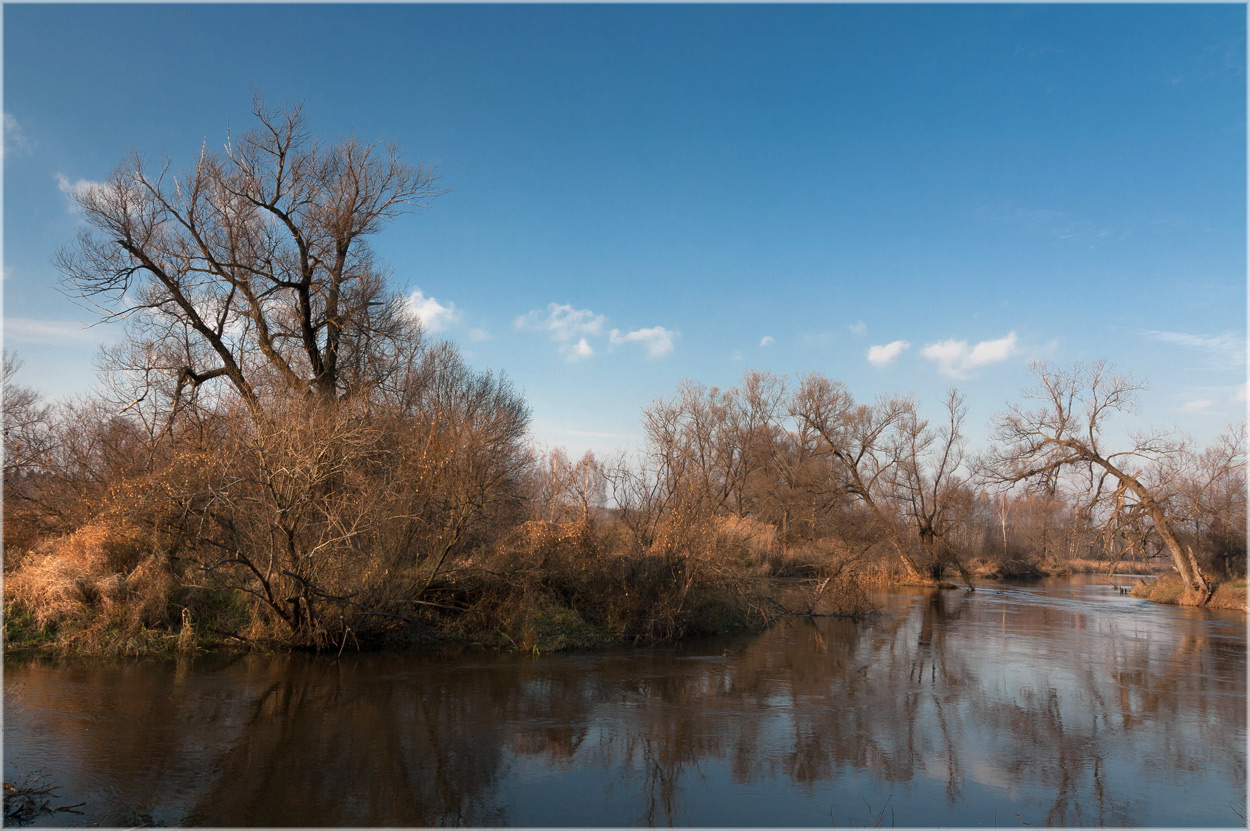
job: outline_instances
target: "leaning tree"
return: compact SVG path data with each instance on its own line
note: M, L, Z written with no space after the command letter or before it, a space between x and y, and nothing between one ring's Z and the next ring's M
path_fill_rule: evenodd
M1105 436L1109 422L1116 414L1135 411L1137 395L1145 384L1116 373L1102 361L1065 370L1038 361L1031 366L1040 386L1025 393L1038 406L1029 409L1013 404L993 422L992 448L980 465L984 479L1000 485L1044 481L1054 483L1063 472L1076 471L1085 477L1091 514L1100 512L1108 528L1132 528L1148 524L1159 537L1185 583L1191 602L1206 604L1214 590L1210 580L1200 567L1192 547L1184 544L1179 533L1175 472L1190 452L1185 438L1165 431L1130 434L1121 449L1111 449Z

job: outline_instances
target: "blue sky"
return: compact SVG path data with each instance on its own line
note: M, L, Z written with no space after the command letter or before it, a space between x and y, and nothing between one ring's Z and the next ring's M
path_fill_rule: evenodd
M725 388L749 368L784 373L825 372L868 401L881 392L913 393L934 413L951 383L968 394L970 433L979 438L989 417L1030 383L1029 360L1109 362L1150 382L1140 424L1180 427L1205 442L1246 409L1246 9L1244 5L801 6L169 5L7 5L4 9L4 343L26 361L19 379L57 397L91 390L94 345L123 336L112 327L82 328L91 315L55 291L52 257L80 226L64 191L77 182L102 180L132 147L182 164L249 124L250 90L259 87L274 104L297 98L316 132L396 141L410 160L435 164L448 191L426 211L403 217L373 242L432 329L456 341L477 368L505 371L528 397L539 442L602 452L640 439L640 410L687 378Z

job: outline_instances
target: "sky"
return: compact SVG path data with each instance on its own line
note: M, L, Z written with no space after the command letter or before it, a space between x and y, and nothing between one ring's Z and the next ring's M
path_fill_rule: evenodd
M686 379L728 389L750 368L796 377L814 370L843 381L859 401L887 393L914 394L933 418L952 384L968 397L967 431L976 447L993 415L1031 386L1030 361L1061 365L1102 360L1149 383L1138 416L1121 427L1176 427L1204 443L1246 413L1246 6L1202 5L271 5L3 5L3 342L25 362L17 379L54 399L89 394L96 383L95 350L125 335L57 291L53 256L83 225L67 196L76 185L104 179L132 148L182 167L249 125L253 88L274 104L301 100L310 128L328 140L349 135L398 143L408 160L436 166L445 193L424 210L401 217L371 241L431 334L454 340L475 368L505 373L530 402L537 443L605 454L642 444L641 410Z

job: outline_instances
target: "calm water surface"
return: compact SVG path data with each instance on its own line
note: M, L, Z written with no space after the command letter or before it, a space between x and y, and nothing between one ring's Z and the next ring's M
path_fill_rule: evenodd
M763 635L655 650L544 656L344 655L341 659L279 656L216 657L165 663L70 663L5 661L4 778L40 771L60 786L61 804L84 802L84 815L58 814L44 824L263 826L606 825L887 826L1245 826L1247 737L1245 615L1155 606L1117 593L1106 576L984 586L975 593L918 591L886 594L884 615L864 624L828 618L787 620Z

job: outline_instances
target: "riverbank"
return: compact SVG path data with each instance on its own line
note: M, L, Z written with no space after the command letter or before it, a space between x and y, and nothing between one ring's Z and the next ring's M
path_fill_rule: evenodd
M1174 605L1197 605L1187 601L1185 585L1181 578L1175 575L1167 575L1156 578L1140 580L1130 591L1133 596L1149 600L1153 602ZM1224 581L1216 584L1214 593L1208 602L1204 604L1206 608L1231 610L1247 612L1247 583L1245 579Z
M1173 572L1169 563L1156 561L1123 561L1111 565L1107 561L1082 558L1054 559L1041 561L1029 560L997 560L989 561L975 558L969 562L969 571L979 580L1036 578L1045 577L1067 576L1075 574L1104 574L1113 573L1160 576Z
M604 557L580 564L554 563L507 572L481 568L467 569L449 577L433 594L439 601L416 607L407 620L368 632L345 631L337 644L309 649L282 638L278 630L250 626L228 597L216 596L211 603L187 590L177 590L170 596L169 611L149 626L117 605L67 604L65 614L42 619L21 603L6 598L3 638L6 653L58 656L138 657L237 651L261 652L430 650L460 648L537 654L672 642L721 634L760 632L786 614L860 617L876 609L863 587L872 581L867 575L836 574L807 578L781 578L703 568L676 584L667 565L646 558Z
M494 560L455 571L430 595L438 601L416 607L408 619L368 632L345 629L336 642L311 650L324 652L464 648L504 652L547 653L655 644L734 632L759 632L786 614L860 617L875 609L865 590L907 585L907 581L886 567L868 567L851 574L805 562L803 569L723 568L704 561L694 565L681 583L674 582L672 564L650 557L563 556L565 552L533 562ZM134 604L89 602L85 595L72 603L62 597L61 614L42 616L6 593L3 639L6 652L57 655L132 657L239 651L264 652L308 651L283 638L278 630L249 625L239 598L171 586L162 612L145 619L134 614ZM972 560L968 568L975 581L1108 573L1108 563L1089 560L995 563ZM1148 570L1160 575L1138 584L1133 595L1161 603L1182 603L1184 592L1179 579L1157 564L1124 564L1137 574ZM1221 583L1208 606L1246 611L1246 584L1243 580ZM816 577L777 577L768 572L815 571Z
M1238 615L1177 612L1118 595L1107 578L1076 576L963 591L873 590L885 613L861 623L822 615L785 617L763 632L638 648L535 655L449 648L332 654L203 654L166 660L8 660L5 667L5 763L10 782L43 769L60 789L51 806L83 804L80 815L45 816L40 822L93 827L432 827L459 825L482 827L830 827L885 827L1005 827L1004 816L1037 827L1226 827L1240 820L1229 806L1245 795L1246 632Z

